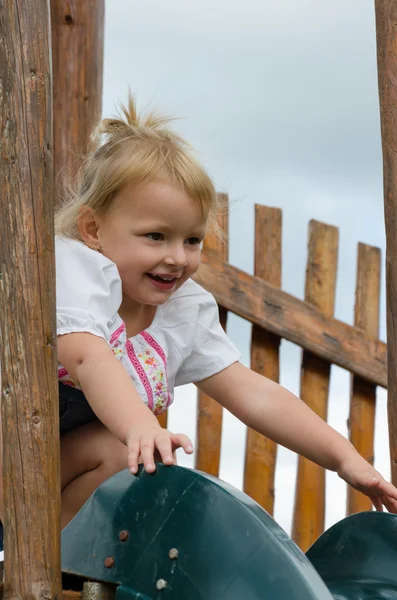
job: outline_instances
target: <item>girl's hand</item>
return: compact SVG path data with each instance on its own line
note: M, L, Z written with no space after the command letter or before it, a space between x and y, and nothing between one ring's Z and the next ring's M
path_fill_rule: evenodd
M390 483L385 480L367 461L358 454L357 455L343 461L337 470L338 475L343 479L351 486L369 497L377 511L383 511L383 504L390 513L397 513L397 489Z
M129 430L126 437L126 444L128 448L128 466L131 473L135 474L138 469L139 456L141 457L146 471L149 473L155 472L155 457L156 450L165 465L170 465L174 464L174 459L173 454L178 448L182 447L187 454L193 453L193 447L189 438L183 434L175 434L162 428L157 423L149 426L143 427L135 427Z

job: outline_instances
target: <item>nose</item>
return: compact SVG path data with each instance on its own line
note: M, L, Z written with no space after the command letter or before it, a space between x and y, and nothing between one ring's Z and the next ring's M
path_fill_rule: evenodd
M173 266L181 268L186 266L187 262L186 254L186 250L184 244L174 244L168 247L168 253L165 259L165 263L170 266Z

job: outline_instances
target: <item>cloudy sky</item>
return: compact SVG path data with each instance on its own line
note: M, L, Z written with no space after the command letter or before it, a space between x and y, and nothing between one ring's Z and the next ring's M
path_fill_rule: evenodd
M382 177L373 0L335 0L326 3L315 0L215 0L107 0L106 9L104 88L104 115L114 114L117 101L126 99L128 87L136 94L139 106L157 106L165 113L181 117L176 126L198 150L200 157L215 180L218 190L228 192L232 203L230 218L230 262L251 273L253 268L253 227L254 203L283 208L283 289L303 298L308 222L313 218L340 227L340 244L336 317L351 324L353 313L357 243L361 241L384 249ZM245 428L233 418L225 414L222 454L221 477L241 487ZM276 485L276 518L285 529L290 529L296 458L291 452L280 451ZM336 367L332 373L329 422L343 433L347 434L349 376ZM170 428L195 435L195 399L190 387L179 389L170 416ZM378 393L376 444L376 465L388 478L389 474L385 401L385 392ZM299 395L299 349L285 341L282 346L281 383ZM345 487L333 473L327 479L327 526L345 516ZM230 319L229 333L248 361L250 326L236 317ZM381 337L385 339L384 288L382 292ZM191 459L181 457L180 464L192 465Z

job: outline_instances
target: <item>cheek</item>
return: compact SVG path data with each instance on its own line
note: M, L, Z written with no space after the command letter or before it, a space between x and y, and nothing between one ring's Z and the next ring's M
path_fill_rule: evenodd
M108 235L106 236L102 236L101 242L104 250L107 256L116 263L123 260L125 256L125 246L119 236L115 235Z
M189 269L193 272L197 271L200 265L201 259L201 252L199 251L191 254L193 255L189 257L188 261Z

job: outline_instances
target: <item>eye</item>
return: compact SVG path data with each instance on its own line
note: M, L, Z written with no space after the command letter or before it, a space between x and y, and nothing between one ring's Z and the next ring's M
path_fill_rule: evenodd
M201 243L201 239L197 237L191 237L186 240L186 242L187 244L193 246L198 245Z
M161 241L164 239L164 235L161 233L157 232L153 232L151 233L145 234L147 235L145 236L154 241Z

